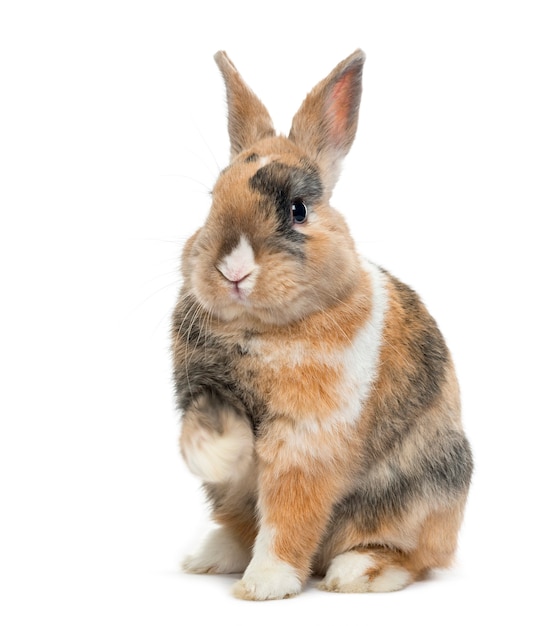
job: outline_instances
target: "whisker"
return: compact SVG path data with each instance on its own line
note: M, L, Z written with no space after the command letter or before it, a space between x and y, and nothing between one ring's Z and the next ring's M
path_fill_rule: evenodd
M219 176L222 170L214 153L202 132L193 115L191 117L191 121L196 131L203 142L208 151L211 156L216 167L215 177ZM203 163L207 166L207 164L201 159Z
M191 385L189 375L189 356L188 349L189 351L191 333L196 321L201 314L202 308L199 303L195 303L195 310L192 319L189 324L188 329L188 333L186 339L186 373L188 385L189 390L191 390ZM194 349L197 349L197 342L196 345Z
M199 179L188 175L182 174L165 174L164 177L168 177L179 178L187 180L192 182L203 188L202 192L197 189L195 193L201 193L210 196L211 194L211 187ZM200 155L192 153L195 158L200 160L207 166Z
M151 300L161 293L173 288L179 285L180 281L179 280L171 281L171 282L160 287L145 297L134 305L126 314L129 318L134 315Z

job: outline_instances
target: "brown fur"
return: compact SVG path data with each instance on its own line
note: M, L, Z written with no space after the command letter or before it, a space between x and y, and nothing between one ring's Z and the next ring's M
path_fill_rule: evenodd
M214 186L212 208L205 224L186 244L182 257L183 289L174 313L173 334L176 390L183 417L182 450L192 469L203 477L215 520L253 557L234 593L250 600L295 595L311 571L324 575L342 554L371 564L355 581L324 580L323 588L335 591L391 590L421 578L428 569L451 564L471 474L471 454L461 426L459 392L450 354L435 322L414 292L381 269L361 262L345 222L328 203L343 158L351 148L357 126L363 55L359 50L341 63L310 92L293 120L289 138L275 136L267 110L240 77L225 52L215 56L227 86L231 162ZM219 534L214 545L193 560L193 571L221 571L212 555L226 548ZM291 207L298 198L309 209L306 223L293 222ZM241 566L243 555L227 554L226 568ZM238 280L225 275L225 263L233 263Z

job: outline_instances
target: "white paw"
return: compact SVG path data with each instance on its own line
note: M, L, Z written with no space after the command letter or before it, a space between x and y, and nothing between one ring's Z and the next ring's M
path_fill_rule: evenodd
M318 585L320 589L328 591L341 592L361 592L368 591L369 581L367 571L375 565L374 559L369 555L356 552L347 552L335 557L332 561L322 582Z
M186 557L182 563L182 568L189 573L202 574L219 574L240 573L244 572L251 558L251 553L224 528L218 528L210 533L200 550L196 555Z
M336 556L328 569L325 577L318 586L321 590L344 593L389 592L401 589L411 582L411 574L403 568L392 566L378 566L378 562L369 554L352 551Z
M235 597L246 600L271 600L291 597L300 593L302 585L296 571L291 565L276 559L270 559L264 563L256 563L252 562L245 572L244 577L233 586L233 593Z
M231 408L225 408L220 410L220 417L222 432L201 425L192 415L184 417L180 442L182 454L191 472L195 474L207 482L223 482L238 479L251 469L254 447L253 435L250 427L243 417L237 416Z

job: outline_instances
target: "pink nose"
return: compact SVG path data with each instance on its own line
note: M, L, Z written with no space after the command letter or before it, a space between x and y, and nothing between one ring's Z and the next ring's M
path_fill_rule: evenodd
M225 269L223 270L219 270L225 279L234 284L237 285L248 277L253 272L245 270L233 270Z
M249 277L253 279L257 265L255 261L254 251L246 237L242 236L236 246L225 256L217 263L216 268L225 279L234 286L236 290L242 289L247 290L247 286L241 284Z

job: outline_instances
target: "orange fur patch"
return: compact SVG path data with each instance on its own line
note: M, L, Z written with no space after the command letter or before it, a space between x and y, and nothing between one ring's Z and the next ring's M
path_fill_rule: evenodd
M308 572L312 555L320 539L330 513L337 487L337 476L319 475L315 476L296 468L278 476L275 481L270 472L265 472L262 479L263 508L266 512L263 522L277 529L273 550L276 556L291 565L304 575Z

